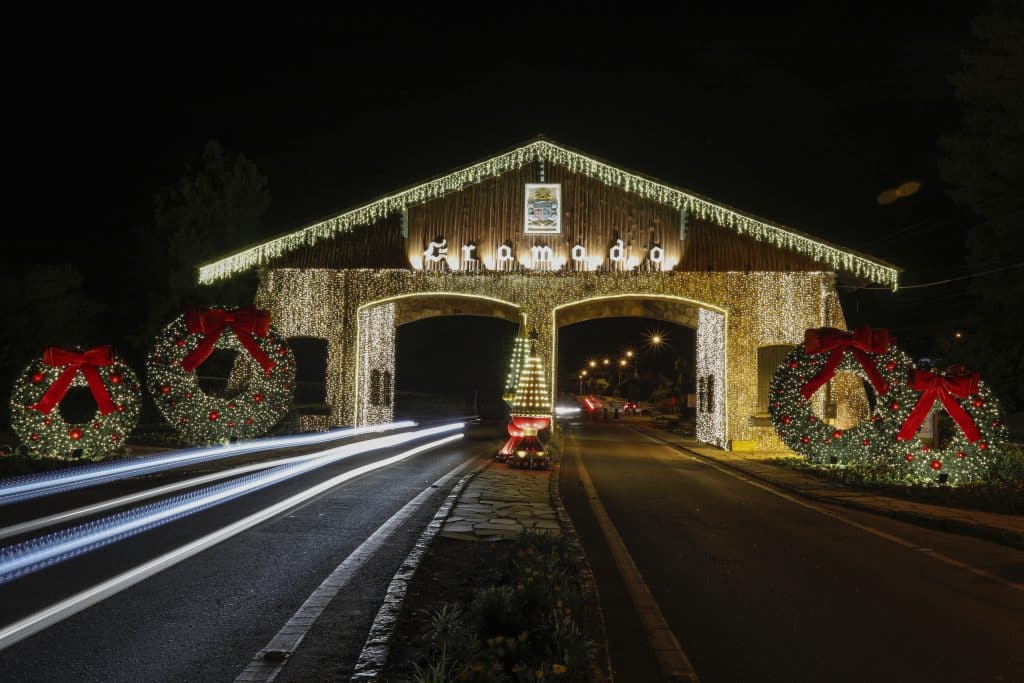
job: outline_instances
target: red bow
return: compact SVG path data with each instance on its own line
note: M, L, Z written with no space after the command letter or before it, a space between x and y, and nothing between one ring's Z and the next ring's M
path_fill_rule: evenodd
M851 351L860 363L871 383L880 394L886 394L889 387L867 353L888 353L889 341L888 331L884 329L873 330L870 326L864 325L851 332L847 332L833 328L823 328L809 329L805 331L804 349L807 354L831 353L819 374L802 386L800 394L809 399L816 391L833 377L846 351Z
M191 333L200 333L206 335L194 351L181 362L181 367L190 372L204 362L212 353L216 342L227 327L231 328L243 346L257 362L267 371L277 365L261 348L252 335L264 337L269 333L270 317L269 311L250 306L233 310L217 309L208 309L201 311L190 309L186 312L187 329Z
M980 379L977 372L969 372L961 365L949 367L943 375L921 370L912 370L910 386L915 390L921 392L921 396L902 426L898 434L899 438L908 440L914 436L931 409L936 399L940 400L948 413L958 425L971 444L981 439L980 431L969 414L962 408L958 400L953 397L965 398L977 392Z
M45 349L42 358L44 364L57 367L64 367L63 371L32 408L44 414L49 414L61 401L79 371L85 376L93 396L102 415L106 415L114 411L115 407L108 391L96 368L100 366L109 366L113 364L114 356L111 346L99 346L81 353L57 347L49 347Z

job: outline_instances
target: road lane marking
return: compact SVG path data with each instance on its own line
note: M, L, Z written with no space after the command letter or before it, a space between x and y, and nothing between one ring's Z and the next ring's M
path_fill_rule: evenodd
M365 540L334 570L327 577L268 643L253 658L235 680L239 682L258 681L270 682L276 678L287 662L287 657L295 652L315 622L334 598L348 583L356 573L413 514L434 494L436 489L446 485L449 481L475 461L470 459L454 468L421 492L398 511Z
M402 607L407 589L426 551L453 507L466 484L490 463L485 462L457 482L402 564L389 585L382 605L376 615L367 639L356 663L351 680L371 680L377 678L386 660L389 649L389 642Z
M1024 584L1008 580L984 569L979 568L929 548L923 548L917 543L846 517L841 514L778 489L768 484L753 479L713 460L696 454L709 465L725 474L791 502L871 534L927 556L941 562L1019 591L1024 592ZM638 432L658 444L670 446L674 452L682 450L693 458L693 452L680 445Z
M642 623L663 673L668 680L694 682L698 681L697 675L674 633L669 626L609 515L600 499L580 454L579 443L574 438L572 449L588 502L594 514L636 611Z
M391 465L428 450L462 438L461 433L427 443L385 459L364 465L326 480L286 499L151 560L47 607L29 616L0 628L0 651L35 633L63 620L139 582L284 512L345 482L365 474Z

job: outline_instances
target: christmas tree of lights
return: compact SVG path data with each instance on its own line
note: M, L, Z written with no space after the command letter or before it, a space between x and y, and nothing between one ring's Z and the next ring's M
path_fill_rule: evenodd
M509 371L507 376L503 399L511 405L514 401L521 372L531 349L530 339L521 331L514 341L511 358Z
M541 358L532 351L525 361L519 375L516 391L511 406L512 415L518 417L549 417L551 413L551 402L543 365Z

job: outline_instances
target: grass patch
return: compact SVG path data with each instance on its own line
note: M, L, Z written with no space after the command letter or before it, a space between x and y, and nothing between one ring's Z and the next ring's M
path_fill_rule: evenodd
M1019 446L1009 445L994 456L987 476L982 481L958 487L910 484L905 481L903 468L898 465L881 464L836 466L816 465L799 456L783 456L765 459L768 463L808 473L825 480L873 491L885 495L921 502L972 509L1013 514L1024 514L1024 453Z
M576 566L568 542L559 537L526 533L517 542L481 544L441 538L435 542L412 582L396 633L384 679L430 682L467 681L585 681L587 664L594 651L578 620L583 608Z

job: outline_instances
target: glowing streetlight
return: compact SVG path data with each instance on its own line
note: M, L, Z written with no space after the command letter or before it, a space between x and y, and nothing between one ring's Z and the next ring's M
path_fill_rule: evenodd
M589 367L594 368L596 368L597 364L598 363L594 360L590 360L588 364L589 364Z
M663 345L667 345L667 341L668 337L666 333L661 330L653 330L648 332L646 338L648 348L658 349Z
M625 351L625 355L629 358L631 359L634 355L634 351L631 349L626 349Z
M619 364L621 367L625 367L627 365L627 361L624 359L620 359Z
M606 358L604 359L603 360L603 364L607 366L608 365L610 364L610 359Z

